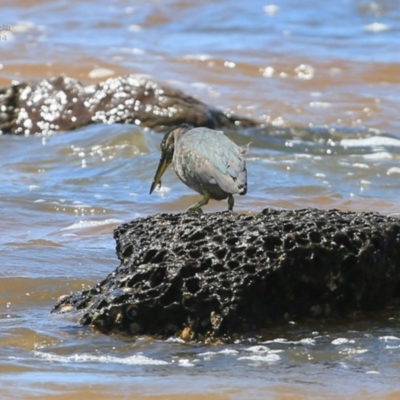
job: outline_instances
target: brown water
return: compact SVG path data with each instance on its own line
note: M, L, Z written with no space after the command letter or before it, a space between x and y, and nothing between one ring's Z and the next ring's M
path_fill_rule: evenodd
M209 104L260 120L266 127L228 134L240 145L252 141L248 157L249 193L236 201L237 212L255 212L267 207L287 208L312 207L375 211L400 216L400 124L398 116L400 101L399 2L354 0L326 2L284 0L278 3L218 1L105 1L87 2L7 0L1 3L0 62L0 86L8 85L14 80L38 80L63 73L88 83L127 73L145 74L158 81L175 86ZM158 212L181 212L199 198L181 183L171 171L165 175L163 188L149 197L148 190L157 164L160 136L137 126L96 126L45 137L20 137L0 136L0 167L2 171L0 198L0 258L0 374L1 398L90 398L219 399L400 398L400 313L394 309L383 314L337 325L290 322L287 326L273 327L259 340L249 339L227 346L188 345L175 340L155 341L142 336L128 341L112 336L103 336L77 326L75 316L48 315L58 296L97 282L118 266L111 231L122 222ZM226 208L224 203L212 202L205 210L209 212Z

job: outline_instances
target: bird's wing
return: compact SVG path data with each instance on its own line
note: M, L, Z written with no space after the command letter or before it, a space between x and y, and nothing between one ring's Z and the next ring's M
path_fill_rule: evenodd
M197 179L201 179L203 184L207 185L207 183L216 184L223 190L228 193L240 193L245 194L247 189L247 174L245 160L240 147L227 138L222 132L209 130L204 134L190 135L186 138L185 145L186 150L191 152L196 160L198 175Z

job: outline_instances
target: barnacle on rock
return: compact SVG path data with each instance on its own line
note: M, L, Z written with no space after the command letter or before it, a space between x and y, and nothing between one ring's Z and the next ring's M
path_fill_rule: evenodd
M164 131L169 127L179 125L183 122L198 126L204 126L215 129L222 128L252 127L258 125L255 121L229 113L225 113L213 107L209 106L177 89L163 85L137 75L130 75L122 77L113 77L94 85L84 86L77 80L64 76L45 79L37 83L20 83L4 88L0 88L0 107L3 111L0 115L0 133L8 133L20 135L26 135L38 133L47 134L58 131L69 131L95 123L129 123L139 125L158 131ZM126 248L127 256L132 249Z

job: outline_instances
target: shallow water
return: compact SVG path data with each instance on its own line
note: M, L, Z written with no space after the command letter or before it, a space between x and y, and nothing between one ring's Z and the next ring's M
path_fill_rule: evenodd
M252 142L248 156L249 193L236 199L237 212L256 212L266 207L289 208L313 207L376 211L400 217L400 125L398 117L400 73L398 45L400 12L395 2L345 1L321 3L287 0L275 5L256 1L251 2L123 1L106 2L24 1L3 1L0 40L0 85L9 85L12 80L36 80L63 73L89 83L124 73L146 74L159 82L171 84L207 103L260 120L266 127L227 133L237 144ZM172 171L166 172L162 188L149 197L148 192L158 161L160 136L139 126L98 125L45 137L20 137L0 136L0 167L3 172L0 196L0 252L3 263L0 272L0 380L3 398L111 398L214 398L219 399L254 398L400 398L400 313L394 309L380 315L338 324L288 322L287 326L273 327L258 340L250 339L228 346L189 345L172 340L161 342L142 337L129 341L117 337L100 335L78 326L73 316L48 315L58 296L91 285L106 276L118 265L111 231L122 222L158 212L182 212L199 198L181 183ZM226 202L211 202L206 212L226 209Z

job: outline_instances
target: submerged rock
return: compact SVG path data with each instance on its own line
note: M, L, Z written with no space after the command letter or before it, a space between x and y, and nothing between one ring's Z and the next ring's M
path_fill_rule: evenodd
M358 311L372 311L383 307L400 295L400 220L375 213L360 213L308 209L292 211L266 209L257 215L241 215L227 212L210 214L161 214L123 224L114 231L120 265L108 277L91 288L60 299L53 311L82 310L80 323L94 327L105 333L116 332L130 335L147 334L163 337L178 336L185 340L203 340L228 339L247 332L268 328L273 321L285 318L296 319L311 317L342 317Z
M84 86L77 80L64 76L43 80L37 84L19 83L12 86L0 89L0 133L9 134L21 134L28 135L38 133L47 134L57 131L68 131L94 123L130 123L140 125L158 131L184 123L216 129L224 128L249 127L258 125L255 121L232 114L225 113L215 108L209 106L177 89L159 84L139 76L130 75L125 77L110 78L103 82L94 85Z

